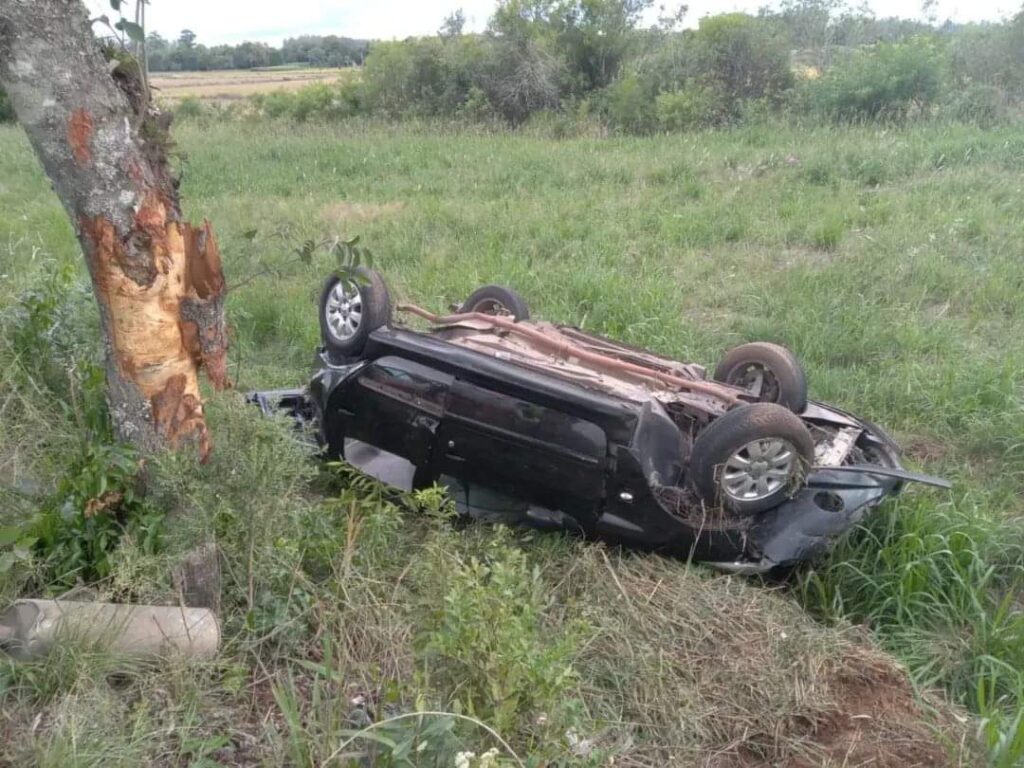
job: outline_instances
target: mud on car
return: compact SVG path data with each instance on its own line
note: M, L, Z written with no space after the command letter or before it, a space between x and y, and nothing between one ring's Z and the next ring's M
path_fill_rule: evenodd
M252 393L252 399L267 412L284 409L312 425L325 456L346 461L387 484L406 491L439 483L446 487L460 512L476 517L569 531L701 561L736 572L763 572L815 558L874 507L912 481L948 487L945 481L903 470L896 443L878 427L836 407L808 399L805 372L789 349L767 342L746 343L728 351L710 374L700 364L673 360L569 326L531 320L526 301L512 289L491 284L478 289L450 314L437 314L410 304L394 305L380 273L362 268L327 280L318 303L322 340L315 373L306 388ZM426 321L430 329L421 331L397 323L400 316Z

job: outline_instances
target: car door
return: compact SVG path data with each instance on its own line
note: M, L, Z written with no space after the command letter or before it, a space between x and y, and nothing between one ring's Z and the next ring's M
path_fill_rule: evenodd
M448 402L437 438L437 474L454 476L572 516L585 526L595 518L603 496L604 473L607 457L606 434L597 424L564 411L456 379L451 385Z
M427 471L432 461L434 441L440 423L452 377L429 367L398 357L383 357L368 364L356 374L345 399L348 414L344 428L344 456L346 460L386 483L400 487L411 487L416 470Z

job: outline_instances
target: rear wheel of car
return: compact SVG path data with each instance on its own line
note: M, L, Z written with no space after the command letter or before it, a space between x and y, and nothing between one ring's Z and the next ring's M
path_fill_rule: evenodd
M391 303L388 290L381 276L377 271L363 267L357 267L352 275L333 275L326 280L319 300L319 316L322 341L329 351L348 357L355 356L362 352L369 334L374 330L389 323L391 316Z
M495 285L486 285L474 291L459 308L459 313L477 312L494 315L507 315L518 321L529 319L529 310L525 301L519 293L507 287Z
M755 342L738 346L728 351L715 369L714 379L746 390L761 402L776 403L784 406L795 413L801 413L807 405L807 379L802 367L794 354L787 347L767 342Z
M809 431L800 418L784 407L773 403L755 403L737 407L712 422L699 434L694 442L690 462L690 471L692 483L705 503L724 507L737 514L750 515L770 509L791 496L799 487L806 471L814 456L814 443Z

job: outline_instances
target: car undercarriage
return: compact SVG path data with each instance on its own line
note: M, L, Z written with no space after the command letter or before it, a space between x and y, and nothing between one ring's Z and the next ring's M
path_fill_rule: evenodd
M531 320L519 294L494 285L483 288L454 314L439 315L408 303L396 306L397 313L430 324L424 332L397 326L383 282L373 273L374 282L333 283L320 305L325 344L308 388L256 393L251 398L268 413L283 410L312 426L325 456L347 461L388 485L407 490L437 483L446 487L458 510L474 517L568 531L704 562L729 571L751 573L784 568L818 557L874 507L912 481L948 488L946 481L902 469L897 445L879 428L840 409L808 399L802 369L787 349L768 343L745 344L728 353L711 378L703 365L673 360L574 328ZM360 325L369 308L387 305L370 328ZM333 322L350 336L333 334ZM354 347L355 330L365 331Z

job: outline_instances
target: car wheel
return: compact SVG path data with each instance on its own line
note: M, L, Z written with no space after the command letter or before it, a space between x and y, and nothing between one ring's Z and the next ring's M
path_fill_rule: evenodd
M794 354L787 348L776 344L764 342L755 342L738 346L728 351L715 369L714 379L718 381L745 389L762 402L775 403L785 406L795 413L801 413L807 405L807 379L802 367Z
M459 309L460 313L476 312L495 315L511 315L516 321L529 320L529 309L524 299L515 291L506 287L495 285L488 285L477 289L469 296Z
M814 456L814 443L809 431L800 418L782 406L770 403L754 403L735 408L712 422L699 434L694 442L690 462L691 481L705 503L716 506L720 505L738 514L749 515L768 510L794 494Z
M362 352L369 334L374 330L389 323L391 316L391 301L386 285L378 272L364 267L357 267L354 275L333 275L326 280L320 297L319 314L322 341L329 351L348 357L356 356Z

